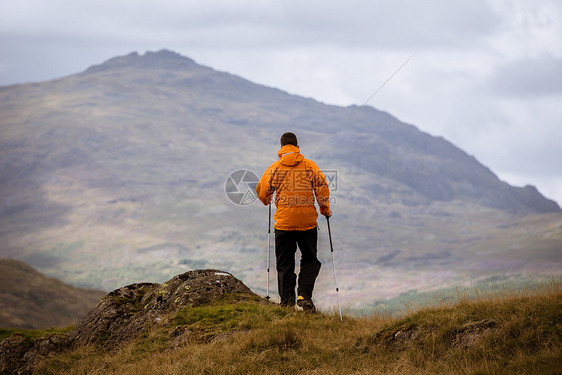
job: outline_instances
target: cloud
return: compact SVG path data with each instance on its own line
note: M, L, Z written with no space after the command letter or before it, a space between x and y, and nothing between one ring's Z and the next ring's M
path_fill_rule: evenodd
M299 21L299 25L309 45L318 40L323 40L325 44L345 48L359 48L369 50L428 49L441 49L450 47L461 48L469 47L497 28L499 19L483 1L470 2L466 1L454 3L440 0L417 2L398 0L369 2L367 7L364 2L353 1L346 4L346 9L343 13L341 7L323 8L321 3L316 3L317 12L311 9L299 15L295 13L290 15Z
M562 95L562 58L558 58L551 56L545 56L541 58L529 58L512 61L506 64L499 66L489 80L491 90L496 92L503 96L510 96L533 97L541 96Z
M294 0L280 2L271 0L258 2L217 0L201 2L185 1L161 1L157 2L92 0L84 1L53 0L48 3L38 0L21 0L17 2L5 2L1 5L5 10L0 18L0 32L15 34L37 33L62 37L70 33L80 36L96 35L105 37L110 35L115 39L166 39L176 43L183 40L196 44L200 42L215 48L234 47L238 48L257 47L292 48L301 47L336 46L342 48L394 49L401 48L442 48L453 45L457 48L470 45L497 29L500 22L500 16L483 0L452 2L445 0L431 0L422 2L403 0L390 1L382 0L368 2L351 0L344 4L317 0L303 2Z

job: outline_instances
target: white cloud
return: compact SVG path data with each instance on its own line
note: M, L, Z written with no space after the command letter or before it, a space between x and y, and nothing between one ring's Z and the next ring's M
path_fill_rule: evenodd
M384 49L442 47L473 45L474 40L484 37L498 27L499 18L484 0L453 2L445 0L434 0L422 2L399 0L390 2L382 0L369 2L353 0L344 4L317 0L313 1L216 1L197 2L193 1L118 1L98 0L81 1L55 0L48 2L37 0L21 0L17 2L4 1L1 5L3 11L0 20L0 32L26 34L38 33L62 37L70 32L76 35L111 36L116 39L127 38L132 35L139 39L170 38L176 43L183 39L196 43L200 40L206 46L213 48L275 47L284 48L329 46L347 49L353 48Z

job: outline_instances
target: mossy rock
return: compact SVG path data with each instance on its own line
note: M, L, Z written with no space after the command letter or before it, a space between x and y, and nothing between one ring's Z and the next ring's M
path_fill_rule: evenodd
M136 337L151 326L164 324L180 309L187 306L199 306L220 301L228 303L234 303L242 301L257 301L262 300L239 280L229 273L213 269L190 271L176 276L163 284L149 283L132 284L113 291L103 298L97 304L69 335L75 344L94 344L110 348Z

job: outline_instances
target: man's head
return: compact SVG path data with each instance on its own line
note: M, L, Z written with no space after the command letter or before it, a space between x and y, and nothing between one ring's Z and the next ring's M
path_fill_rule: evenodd
M291 132L287 132L282 135L280 140L281 146L282 147L288 144L298 147L298 142L297 138L295 134Z

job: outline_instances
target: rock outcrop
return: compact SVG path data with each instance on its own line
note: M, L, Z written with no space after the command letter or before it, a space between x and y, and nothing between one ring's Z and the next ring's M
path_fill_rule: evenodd
M103 298L97 304L69 335L75 344L95 344L107 347L112 347L137 336L149 326L166 323L168 317L182 308L188 306L197 306L227 298L238 301L245 300L260 300L258 296L239 280L228 273L216 270L197 270L181 274L162 284L144 283L129 285L113 291Z
M163 284L151 283L141 283L129 285L113 291L103 297L79 324L65 335L57 334L49 335L34 339L29 339L22 335L13 335L0 342L0 374L28 373L35 362L53 353L57 353L65 349L87 344L93 344L110 350L137 337L150 327L157 325L165 325L174 314L183 308L190 306L194 307L217 302L235 303L241 301L259 301L263 299L255 294L243 283L229 273L217 270L195 270L178 275Z

